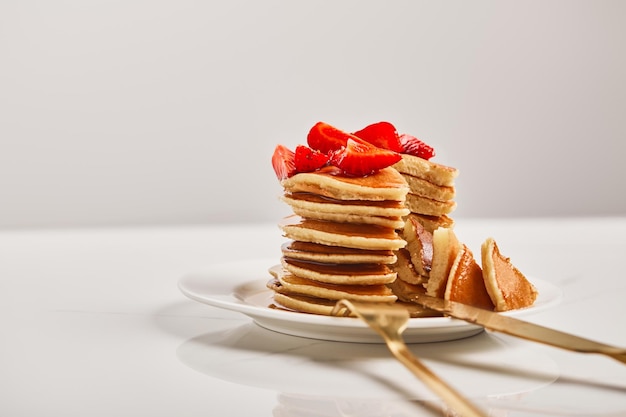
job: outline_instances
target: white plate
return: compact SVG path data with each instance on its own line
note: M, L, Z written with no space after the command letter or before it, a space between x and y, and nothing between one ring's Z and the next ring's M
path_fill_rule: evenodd
M296 336L333 341L371 343L383 343L381 337L360 320L355 318L333 317L300 313L268 308L272 301L272 291L265 286L270 277L268 270L277 260L260 259L231 263L217 264L202 272L185 276L179 280L178 286L182 293L193 300L213 306L242 313L250 317L260 326L273 331ZM403 336L407 343L419 343L452 340L471 336L481 332L484 328L460 320L444 317L411 318ZM561 291L550 283L536 279L530 279L538 289L539 295L533 306L523 309L502 313L513 316L535 313L558 303L561 298Z

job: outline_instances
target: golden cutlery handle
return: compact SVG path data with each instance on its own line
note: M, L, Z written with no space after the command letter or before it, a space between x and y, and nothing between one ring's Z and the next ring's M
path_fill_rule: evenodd
M413 302L423 307L429 308L445 315L479 325L489 330L499 332L524 339L580 353L588 353L603 354L620 362L626 364L626 349L598 342L582 337L522 320L495 312L456 302L428 296L422 294L410 295Z
M599 352L606 354L606 355L623 363L626 364L626 352L615 353Z
M339 300L335 306L332 314L337 315L345 308L344 313L351 312L365 322L382 337L393 356L405 366L429 388L434 392L450 407L462 417L488 417L482 412L458 392L442 380L413 355L406 345L403 338L402 333L406 327L409 317L408 311L403 308L395 308L387 306L374 306L363 303L357 303L346 300Z
M396 340L385 339L388 347L392 354L407 368L443 400L447 404L461 416L468 417L485 417L488 416L477 408L468 400L452 387L446 383L414 356L403 342Z

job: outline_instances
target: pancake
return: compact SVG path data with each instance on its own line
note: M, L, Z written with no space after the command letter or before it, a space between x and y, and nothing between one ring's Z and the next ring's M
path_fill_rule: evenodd
M424 179L406 174L402 174L410 188L410 192L414 194L430 198L435 200L444 202L455 199L455 188L452 186L443 186L434 184Z
M428 277L431 269L433 252L432 239L432 234L425 230L424 226L414 217L408 217L402 231L401 236L407 243L406 249L410 256L411 261L415 271L419 275L423 277Z
M400 173L423 179L435 185L453 187L455 178L458 176L458 170L455 168L443 165L411 155L403 154L401 160L392 166Z
M446 215L436 216L432 216L415 213L412 213L404 219L406 220L411 219L420 223L424 228L428 232L432 234L436 229L440 227L447 228L453 228L455 223L453 219Z
M405 249L401 249L395 253L398 259L394 265L392 265L392 269L397 273L397 280L401 280L412 285L420 285L426 282L428 278L419 274L411 260L411 254Z
M455 301L490 310L494 310L494 305L486 288L481 268L476 262L471 251L466 245L462 244L452 265L447 281L444 296L444 300Z
M293 212L298 215L304 218L341 223L370 224L385 227L392 229L397 229L403 227L405 221L400 217L386 217L362 215L349 213L337 213L314 210L298 207L293 207Z
M450 214L456 207L456 202L452 200L444 201L446 202L439 201L426 197L411 193L406 195L406 204L411 212L432 216L440 216Z
M396 279L396 274L389 266L382 264L325 264L298 260L281 257L281 263L284 269L299 277L326 283L348 285L365 285L384 284L392 282Z
M337 301L332 300L328 300L305 296L290 294L289 295L276 292L274 294L274 301L278 308L279 307L301 313L305 313L330 316Z
M383 284L375 285L339 285L319 282L299 277L285 271L277 276L282 287L277 291L284 294L293 294L325 299L330 300L335 300L346 299L367 302L394 302L397 298L387 286Z
M413 295L419 295L425 293L425 288L420 284L413 284L401 279L397 279L392 283L386 285L393 291L393 293L397 296L399 301L411 302Z
M328 246L309 242L289 241L282 244L281 249L283 256L294 259L324 263L360 264L367 263L393 264L398 259L392 250L370 250L340 247L336 246Z
M481 245L481 254L483 270L483 276L486 288L494 304L497 311L505 311L527 307L533 304L537 297L538 293L536 289L520 271L511 263L509 258L505 257L501 254L497 245L493 238L489 238Z
M340 200L361 200L382 201L387 200L404 201L409 188L401 174L391 167L385 168L365 177L354 177L342 175L339 168L328 166L317 171L308 173L300 173L282 181L281 184L287 193L305 192Z
M448 277L456 257L461 248L459 241L451 228L437 228L433 234L433 253L432 264L428 282L426 287L427 295L440 298L444 298Z
M310 211L318 211L327 213L348 214L356 214L366 216L395 217L407 216L410 212L406 207L404 203L404 198L401 200L339 200L314 194L298 192L296 193L285 193L281 199L293 208L299 208L306 209Z
M338 200L309 193L299 192L295 193L287 193L281 198L284 202L290 205L294 213L304 218L344 223L372 224L395 229L403 227L404 222L402 217L410 213L403 201L385 200L381 201L361 200Z
M396 250L405 246L406 242L398 236L394 229L375 225L368 225L345 223L337 223L308 219L295 215L285 217L278 225L283 231L285 236L290 239L306 242L317 243L330 246L339 246L351 248L374 250Z

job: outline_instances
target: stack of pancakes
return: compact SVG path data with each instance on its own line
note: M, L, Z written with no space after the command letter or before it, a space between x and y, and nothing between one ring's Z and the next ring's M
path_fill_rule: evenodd
M432 233L437 227L453 227L454 221L448 216L456 208L454 180L458 175L458 169L437 163L412 155L402 154L402 159L393 166L405 179L410 188L406 198L406 203L414 218L428 231Z
M403 153L402 160L392 166L365 177L344 176L339 168L328 166L316 171L294 175L281 182L284 190L283 201L290 205L294 214L285 218L279 225L288 241L283 244L281 263L269 269L272 277L267 286L274 291L274 307L328 316L339 299L380 303L407 302L419 293L498 311L504 311L532 305L537 297L536 288L499 251L493 239L487 239L481 248L482 267L477 263L471 250L458 240L453 230L454 222L449 215L456 208L454 180L459 173L456 169ZM414 309L407 303L413 317L433 314Z
M367 302L395 302L398 298L388 286L396 280L396 273L391 266L397 261L396 252L407 244L396 231L404 227L404 217L409 214L406 204L406 196L409 190L405 180L394 168L388 167L366 177L352 177L341 175L339 168L328 166L314 172L300 173L282 181L284 191L283 200L292 207L294 214L283 219L279 225L288 241L283 244L281 264L269 269L273 277L267 284L274 292L274 302L277 307L308 313L329 315L337 300L344 299Z

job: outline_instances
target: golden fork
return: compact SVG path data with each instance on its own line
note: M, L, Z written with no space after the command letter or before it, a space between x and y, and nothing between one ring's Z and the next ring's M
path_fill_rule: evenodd
M382 305L374 305L349 301L344 299L337 302L332 311L333 316L354 314L382 336L387 346L393 355L397 359L443 400L450 407L462 416L467 417L486 417L486 415L467 399L441 379L412 354L401 337L408 323L410 313L404 308Z

